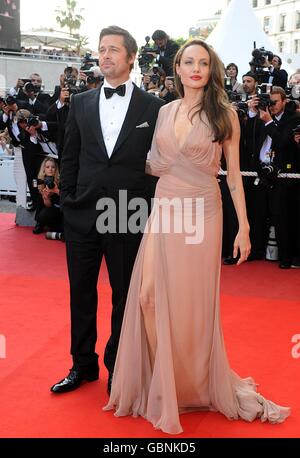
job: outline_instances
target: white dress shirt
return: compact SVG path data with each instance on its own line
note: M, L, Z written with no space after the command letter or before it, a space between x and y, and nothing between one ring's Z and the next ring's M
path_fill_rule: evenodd
M268 135L265 140L260 151L260 161L264 163L268 163L272 162L271 152L272 146L272 138ZM278 120L279 122L283 114L283 112L279 114L274 117ZM264 125L266 126L270 124L274 121L269 121L269 122Z
M120 96L117 94L113 94L111 98L106 99L104 92L104 87L112 87L104 78L104 82L101 88L99 103L100 119L103 136L108 156L111 157L113 151L126 116L134 87L133 83L130 79L124 83L126 87L125 97Z

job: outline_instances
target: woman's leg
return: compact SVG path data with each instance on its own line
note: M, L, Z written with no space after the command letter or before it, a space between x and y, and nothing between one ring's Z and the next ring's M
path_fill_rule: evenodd
M154 235L150 230L146 243L143 266L142 283L140 295L140 302L142 310L147 338L151 365L153 369L156 350L157 340L156 334L155 313L155 296L154 273Z

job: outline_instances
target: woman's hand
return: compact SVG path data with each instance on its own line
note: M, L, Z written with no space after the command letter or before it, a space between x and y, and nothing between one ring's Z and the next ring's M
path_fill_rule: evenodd
M233 255L234 256L232 257L237 258L239 252L240 253L240 257L237 263L237 265L239 265L245 261L246 261L249 255L251 250L251 246L249 234L249 230L243 230L242 232L240 229L235 239L234 246Z

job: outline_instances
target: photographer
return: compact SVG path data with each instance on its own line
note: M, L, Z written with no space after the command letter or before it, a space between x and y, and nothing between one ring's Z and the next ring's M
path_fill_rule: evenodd
M268 218L271 217L275 227L277 241L279 249L279 268L290 268L293 256L293 243L295 239L293 232L295 207L295 195L297 191L297 180L287 179L277 179L278 173L299 173L299 154L293 138L293 128L299 124L299 114L287 109L287 101L285 91L280 87L273 87L270 95L266 94L257 95L249 101L248 140L251 145L253 162L259 178L254 181L252 214L250 218L252 251L252 259L259 259L264 257L268 227Z
M253 58L249 64L252 72L256 73L260 85L261 84L266 84L266 83L281 87L285 89L287 82L287 73L283 70L280 69L281 63L281 59L276 55L274 60L275 66L273 64L274 54L270 51L266 51L263 47L258 49L254 49L252 53Z
M10 95L16 98L16 100L20 100L28 103L34 107L35 114L46 113L47 110L50 104L51 99L49 94L43 93L42 88L42 79L40 75L36 73L32 73L29 78L20 78L18 79L15 87L9 90L9 95ZM35 106L36 102L38 102L36 108Z
M271 63L274 69L274 78L272 82L273 86L279 86L285 89L287 85L288 78L288 74L285 69L281 69L282 63L280 56L276 55L274 55Z
M81 83L82 90L85 90L96 89L100 86L103 81L103 76L99 66L93 66L88 70L81 70L79 75Z
M62 232L62 215L60 211L59 196L60 193L59 188L59 174L57 162L52 158L45 158L42 163L39 171L37 183L39 194L36 213L35 217L36 223L33 234L41 234L46 226L50 228L53 231Z
M75 86L76 86L76 81L77 83L79 73L77 67L68 66L64 69L64 73L60 75L60 85L55 86L53 95L52 96L50 100L50 106L51 106L59 99L60 95L62 89L68 87L68 85Z
M152 53L153 57L156 57L156 62L162 67L165 72L167 76L173 76L173 61L176 54L180 46L174 41L169 39L168 35L162 30L156 30L152 35L152 39L155 43L157 47L157 51L154 53Z

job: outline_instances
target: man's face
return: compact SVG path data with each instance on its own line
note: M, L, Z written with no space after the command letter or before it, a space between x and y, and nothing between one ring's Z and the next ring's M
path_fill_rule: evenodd
M275 69L281 68L280 67L279 58L276 56L274 56L272 60L272 64Z
M270 106L270 112L272 115L276 115L279 114L284 111L286 104L286 99L282 100L281 95L279 94L271 94L269 98L277 104Z
M255 92L256 87L256 83L255 79L249 76L247 76L243 78L243 88L246 94L254 94Z
M42 78L40 76L33 74L30 76L31 82L32 84L37 87L40 88L42 84Z
M165 38L161 38L163 39L158 39L154 41L157 46L161 49L164 49L166 47L167 39Z
M99 52L99 65L102 73L107 80L107 81L111 83L115 81L117 82L124 82L128 80L130 72L131 65L133 65L135 58L135 54L132 54L129 58L127 52L127 51L124 45L123 36L119 35L107 35L102 38L100 43Z

